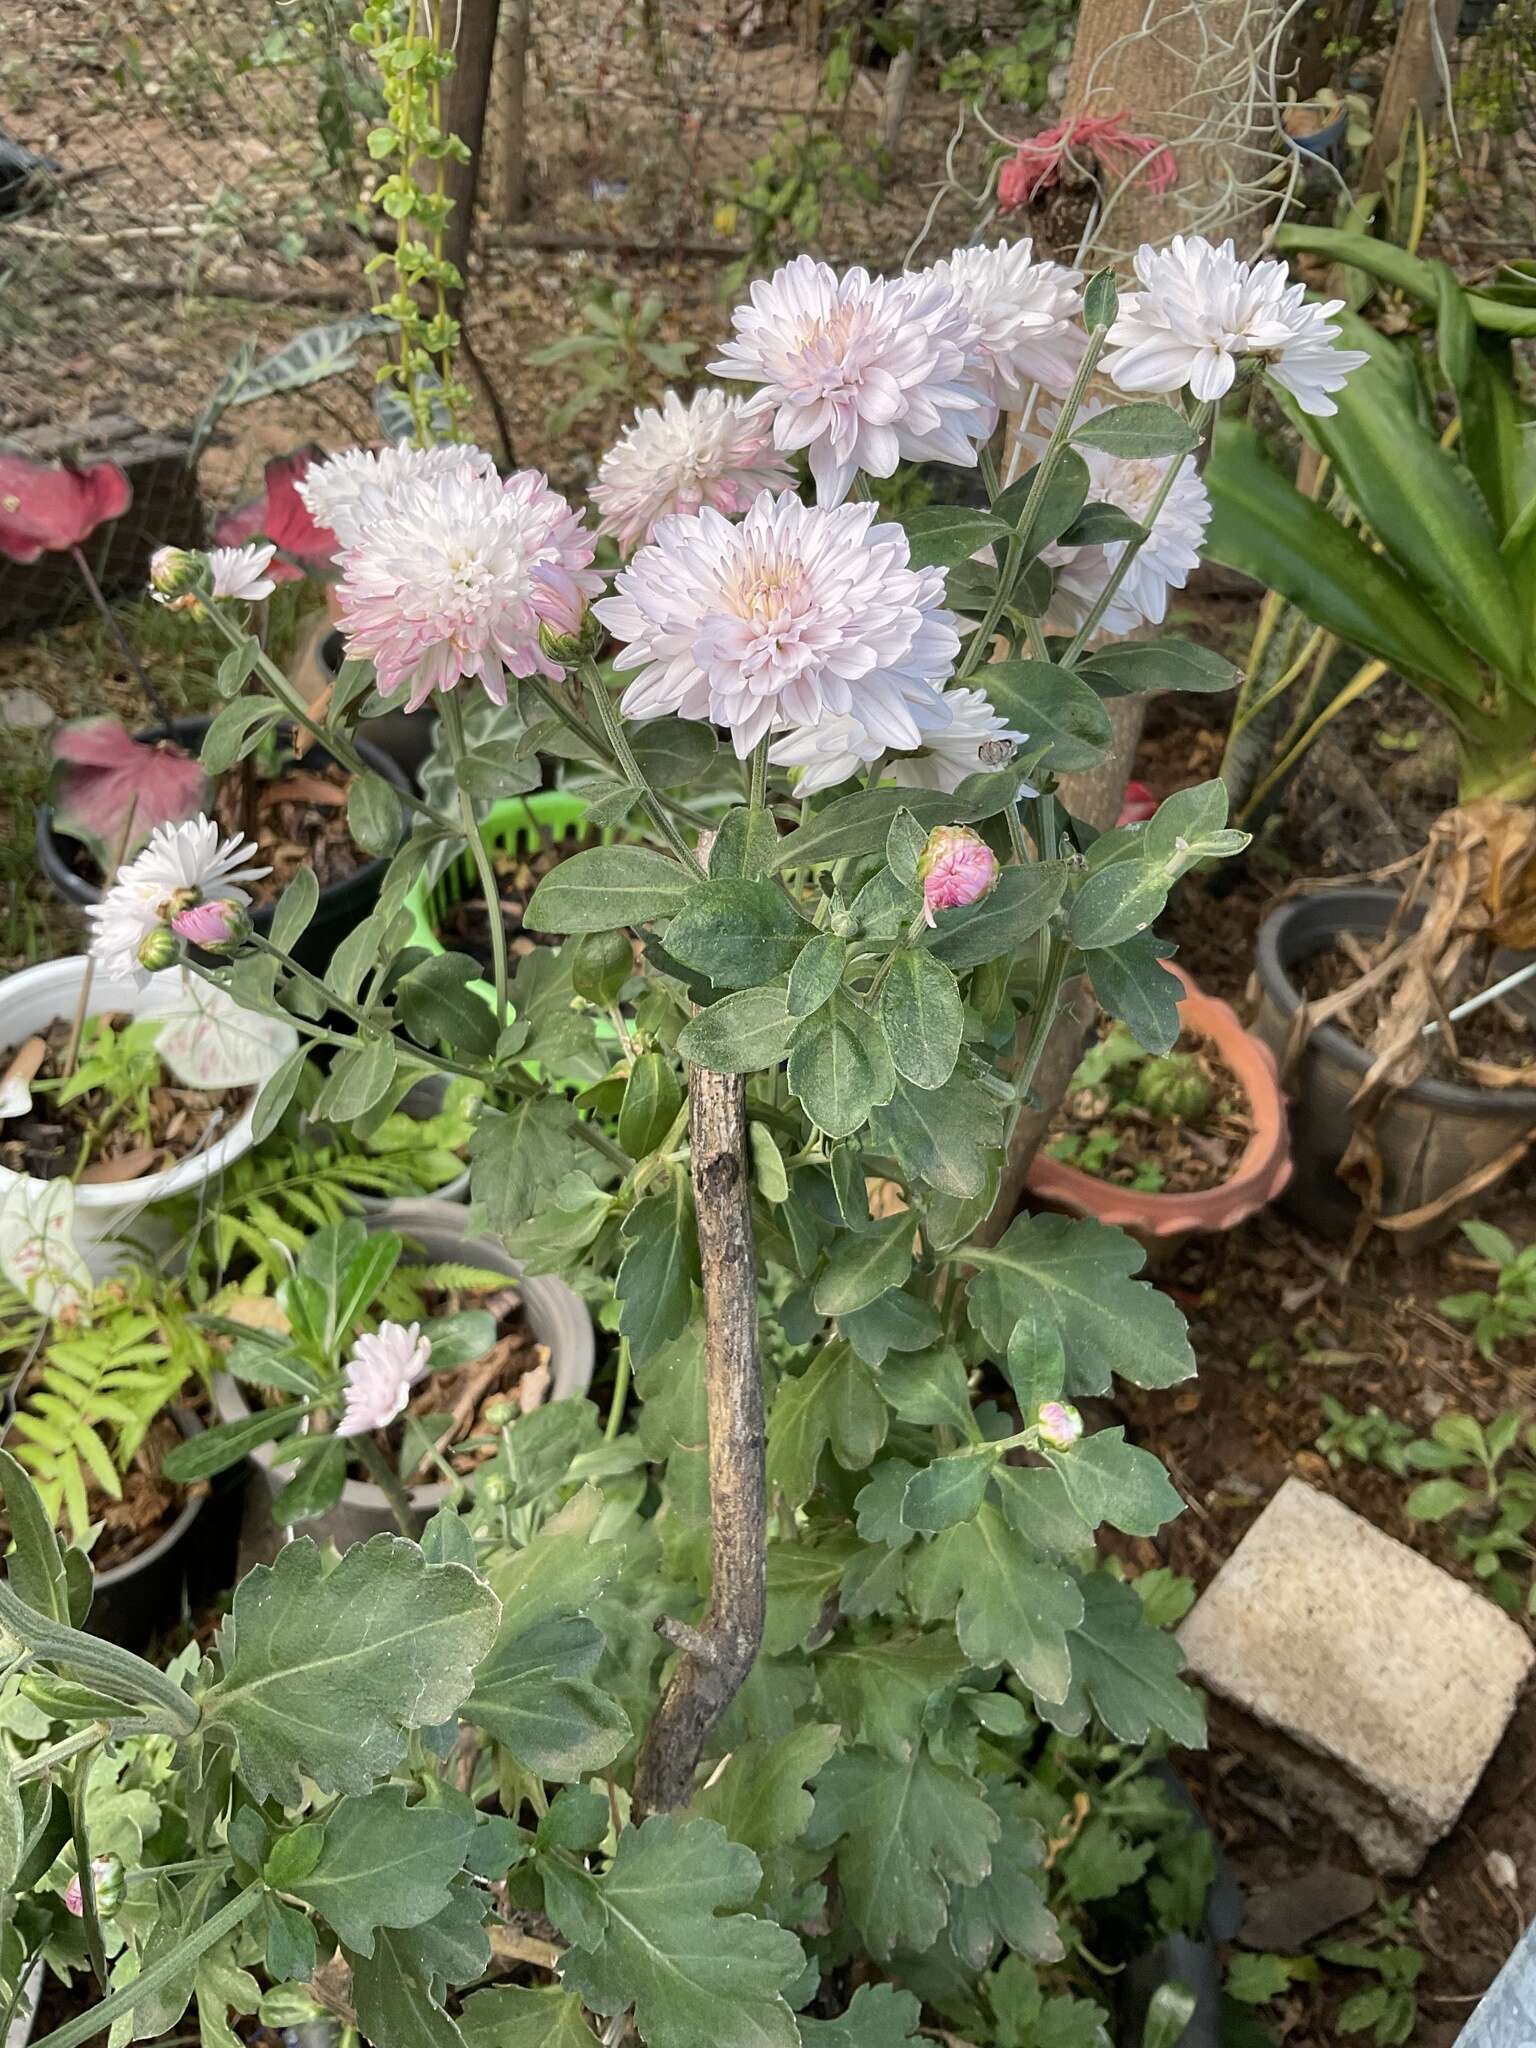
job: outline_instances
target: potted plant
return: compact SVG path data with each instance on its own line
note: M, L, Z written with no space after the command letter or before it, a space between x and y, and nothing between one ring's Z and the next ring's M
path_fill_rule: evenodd
M1179 1039L1169 1052L1148 1055L1125 1025L1106 1019L1078 1065L1047 1140L1030 1167L1027 1190L1038 1202L1121 1226L1150 1248L1165 1248L1194 1231L1232 1228L1276 1197L1291 1178L1291 1161L1284 1103L1271 1048L1245 1030L1230 1005L1201 993L1188 974L1172 966L1185 991L1178 1003Z
M259 1088L293 1053L299 1041L291 1023L242 1011L229 997L181 975L145 978L142 986L93 971L89 957L44 962L0 981L0 1207L57 1178L73 1184L73 1235L84 1246L128 1233L146 1206L200 1190L249 1149L254 1137L253 1108Z
M1439 1020L1490 989L1533 957L1498 948L1475 890L1461 922L1472 928L1456 941L1455 920L1384 889L1341 889L1296 897L1274 910L1259 930L1257 960L1262 995L1254 1031L1286 1066L1296 1172L1284 1202L1313 1229L1346 1237L1368 1216L1391 1230L1405 1251L1437 1240L1454 1229L1459 1214L1523 1155L1536 1124L1536 977L1445 1030ZM1430 980L1419 966L1426 951L1417 934L1428 920L1439 936L1430 958L1452 973ZM1461 888L1475 869L1446 867L1441 872Z
M486 1413L581 1396L592 1380L594 1344L590 1314L568 1286L553 1275L528 1276L494 1239L467 1232L464 1211L444 1202L394 1203L385 1217L330 1226L313 1234L262 1316L247 1323L239 1313L250 1296L228 1299L223 1327L236 1333L213 1390L220 1423L171 1455L170 1471L184 1478L205 1478L251 1456L259 1468L279 1525L298 1524L342 1549L385 1528L417 1532L430 1514L463 1488L448 1463L467 1442L477 1457L494 1438ZM369 1410L356 1428L372 1350L402 1344L416 1361L410 1401L391 1414Z
M207 1337L193 1321L181 1291L144 1268L130 1266L90 1292L38 1315L18 1297L9 1306L7 1339L15 1354L26 1346L0 1448L5 1461L25 1467L49 1516L78 1543L88 1543L92 1632L120 1643L141 1646L178 1622L189 1599L193 1604L228 1584L240 1511L229 1486L181 1485L164 1468L173 1447L195 1438L203 1427L195 1403L207 1395L212 1359Z

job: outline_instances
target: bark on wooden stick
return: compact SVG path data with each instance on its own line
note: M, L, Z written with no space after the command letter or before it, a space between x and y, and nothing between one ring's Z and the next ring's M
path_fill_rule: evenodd
M689 1126L705 1314L713 1591L699 1628L664 1627L661 1631L683 1651L640 1752L633 1785L637 1814L670 1811L689 1799L703 1745L752 1668L761 1643L766 1602L766 1497L764 1419L759 1345L756 1261L746 1151L745 1079L690 1068Z

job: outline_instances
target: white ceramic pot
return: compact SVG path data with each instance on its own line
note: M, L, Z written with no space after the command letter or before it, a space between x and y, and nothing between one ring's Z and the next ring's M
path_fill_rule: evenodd
M550 1400L581 1398L590 1386L595 1366L595 1337L590 1313L581 1298L558 1275L527 1275L496 1238L466 1234L466 1210L449 1202L425 1200L393 1203L386 1213L364 1219L369 1231L394 1230L411 1244L418 1245L424 1262L456 1261L502 1273L518 1285L530 1329L550 1353ZM343 1550L384 1530L398 1531L394 1515L383 1490L370 1482L347 1479L338 1505L297 1526L297 1531ZM292 1472L279 1462L279 1446L261 1444L249 1453L257 1468L252 1485L265 1481L269 1496L276 1493ZM214 1381L213 1391L220 1421L236 1421L251 1412L240 1384L222 1373ZM426 1517L449 1498L452 1489L446 1480L411 1488L412 1503Z
M122 1237L147 1206L194 1192L251 1149L253 1099L225 1133L205 1149L162 1170L131 1181L76 1186L75 1239L82 1249ZM12 1046L74 1014L87 964L84 955L40 963L0 981L0 1049ZM87 1003L88 1016L113 1011L139 1016L168 1012L178 1004L180 976L174 971L154 975L144 987L94 974ZM0 1167L0 1201L24 1177ZM287 1052L296 1049L299 1037L289 1026Z

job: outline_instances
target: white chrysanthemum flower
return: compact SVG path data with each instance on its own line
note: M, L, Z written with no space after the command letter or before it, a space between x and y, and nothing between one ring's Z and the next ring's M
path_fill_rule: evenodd
M415 710L436 690L453 690L463 678L477 679L498 705L506 702L505 673L558 677L564 672L540 647L540 625L563 637L578 633L588 600L604 587L602 577L590 569L595 541L565 499L553 491L540 471L520 471L505 482L467 465L397 484L357 542L340 557L344 573L336 589L337 616L349 656L374 660L380 696L407 691L406 709Z
M907 536L896 524L875 524L878 509L870 503L808 508L792 495L762 492L739 525L710 509L661 521L654 540L618 576L615 595L594 606L595 614L623 645L614 666L641 671L624 692L622 709L641 720L673 713L726 726L740 759L766 734L849 714L882 746L915 747L960 647L955 621L944 607L944 571L910 568Z
M1022 747L1029 736L1012 727L996 712L982 689L960 686L944 690L941 700L949 715L947 724L926 734L921 750L891 756L886 771L897 784L952 793L967 777L986 770L979 751L983 745L1003 739ZM1034 790L1026 788L1020 793L1034 795Z
M275 545L248 544L240 547L217 547L210 550L207 557L211 576L211 595L216 599L255 601L269 596L276 587L274 579L265 574L276 552Z
M793 729L771 747L768 759L777 766L802 770L795 783L796 794L802 798L844 782L881 757L885 750L883 741L871 737L859 720L851 715L827 716L814 725Z
M615 446L603 458L591 495L603 517L598 531L614 535L624 553L650 539L660 518L676 513L694 513L707 504L728 517L741 513L762 488L781 489L794 482L790 465L772 446L772 422L762 414L749 412L746 399L705 387L684 404L674 391L666 391L661 408L641 409Z
M460 474L489 477L496 475L494 459L482 449L448 442L425 450L408 444L391 445L379 450L350 449L311 464L295 488L314 522L334 533L342 551L356 545L383 512L390 497L401 485Z
M1069 389L1088 340L1080 319L1082 273L1050 261L1034 259L1032 240L1024 238L991 246L963 246L922 273L951 286L976 323L980 334L974 358L992 403L1000 410L1022 408L1034 383L1059 395Z
M1332 346L1341 329L1331 318L1345 302L1307 303L1304 284L1291 282L1288 267L1275 259L1241 262L1230 239L1216 248L1200 237L1175 236L1165 250L1142 244L1134 263L1141 290L1122 295L1101 367L1123 391L1171 392L1187 386L1198 400L1218 400L1232 387L1240 358L1259 357L1270 375L1308 414L1329 415L1337 410L1330 397L1367 358L1363 352Z
M105 974L143 985L147 977L140 955L148 938L179 911L211 895L245 904L251 899L243 883L267 875L268 866L248 864L258 848L242 836L224 840L215 821L201 815L192 820L158 826L139 855L121 867L100 901L87 909L92 931L89 953Z
M750 301L733 315L734 335L711 368L715 375L759 385L748 410L772 414L774 445L785 452L806 448L821 504L836 507L846 496L857 471L888 478L903 458L975 466L976 443L989 437L997 417L972 362L979 344L977 325L953 289L936 276L907 274L895 280L875 279L860 267L838 276L828 265L803 255L751 288Z
M345 1367L344 1414L334 1433L342 1438L363 1435L387 1427L406 1407L412 1387L424 1376L430 1364L430 1344L417 1323L406 1325L384 1320L376 1333L357 1338Z
M1099 631L1121 636L1145 623L1158 624L1165 618L1169 590L1181 589L1198 564L1211 514L1211 503L1193 456L1179 458L1179 472L1168 496L1099 623ZM1042 560L1056 571L1055 589L1047 629L1071 635L1082 624L1124 556L1126 541L1071 547L1052 542L1042 553ZM1173 457L1123 458L1075 441L1074 446L1090 470L1089 505L1107 502L1144 526ZM1055 409L1046 407L1023 444L1037 459L1054 425ZM1103 400L1086 400L1076 417L1080 423L1109 408Z

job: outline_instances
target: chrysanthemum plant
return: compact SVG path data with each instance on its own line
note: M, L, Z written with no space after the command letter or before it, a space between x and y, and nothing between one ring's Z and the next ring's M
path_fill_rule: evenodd
M342 542L339 613L351 656L318 722L195 562L176 567L229 639L223 688L262 678L269 718L294 717L358 772L353 829L391 859L377 905L317 977L290 957L317 895L301 874L259 940L229 887L242 852L126 868L99 920L120 964L175 959L306 1034L255 1112L270 1130L313 1057L329 1062L316 1114L367 1129L425 1072L472 1074L488 1092L473 1143L474 1203L530 1269L571 1274L614 1336L611 1394L506 1417L448 1508L329 1560L304 1533L241 1583L213 1649L174 1678L79 1633L89 1581L6 1468L17 1560L0 1600L13 1692L33 1706L0 1807L19 1892L9 1965L47 1943L71 1871L105 2002L42 2047L168 2031L195 1994L204 2031L227 2041L227 2007L315 1995L384 2048L588 2041L590 2015L657 2048L888 2048L931 2021L975 2042L1106 2038L1090 2003L1095 1949L1053 1918L1035 1787L1045 1753L1067 1736L1199 1744L1202 1709L1133 1586L1095 1559L1098 1527L1149 1538L1181 1503L1156 1461L1074 1404L1194 1370L1181 1318L1126 1236L1093 1222L995 1212L1001 1171L1067 986L1078 978L1153 1052L1175 1040L1178 989L1152 924L1183 871L1238 849L1219 782L1178 792L1144 822L1095 835L1065 810L1056 783L1106 752L1105 699L1130 690L1225 687L1227 664L1178 638L1106 644L1104 623L1155 623L1195 558L1206 509L1192 462L1215 401L1244 367L1323 407L1351 364L1281 271L1187 242L1142 262L1134 296L1003 248L890 282L800 261L754 291L717 369L756 392L643 419L602 467L599 509L636 550L606 596L583 520L531 473L505 481L472 449L346 457L311 474L311 510ZM490 1002L468 956L413 948L405 896L427 862L468 856L497 901L476 806L538 784L541 757L581 765L605 842L564 860L539 882L526 922L561 941L509 966L500 925ZM372 1428L431 1364L429 1337L394 1327L347 1351L364 1282L337 1260L291 1284L296 1347L247 1341L230 1366L310 1403L309 1430ZM109 1929L91 1898L89 1834L66 1796L94 1750L146 1725L174 1736L191 1860L139 1871ZM352 735L372 693L440 711L449 798L397 801L361 774ZM976 466L986 502L883 524L868 494L904 458ZM992 453L1000 413L1042 381L1054 400ZM242 1424L200 1438L208 1471L243 1448ZM785 457L806 450L818 502L795 495ZM1105 371L1125 388L1188 397L1114 402ZM204 899L230 906L182 936Z

